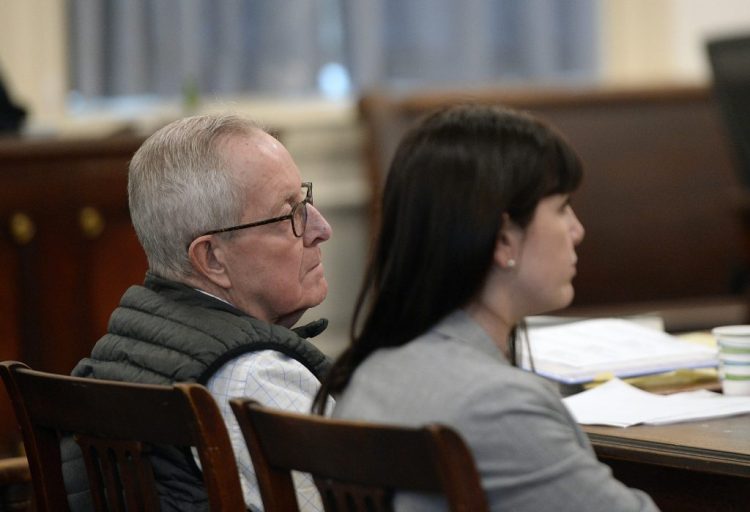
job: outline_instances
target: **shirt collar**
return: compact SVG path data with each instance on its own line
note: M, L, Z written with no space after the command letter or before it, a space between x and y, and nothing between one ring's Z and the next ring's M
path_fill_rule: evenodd
M465 310L460 309L451 313L444 318L435 326L434 331L445 337L459 340L479 350L488 356L508 364L507 359L491 337Z
M226 300L222 298L210 293L198 288L193 288L197 291L201 293L211 297L227 304L231 306L235 307L233 304Z

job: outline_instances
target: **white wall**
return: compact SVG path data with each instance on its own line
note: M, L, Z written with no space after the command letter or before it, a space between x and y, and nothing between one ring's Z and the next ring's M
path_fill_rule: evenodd
M13 99L24 105L31 114L34 122L46 125L54 125L63 119L65 112L65 91L67 87L67 73L64 10L64 0L1 0L0 5L0 73L10 90Z
M679 79L708 79L710 74L704 47L705 41L715 37L734 33L741 34L750 34L750 0L673 0L673 29L671 33L671 45L675 67L675 76Z
M603 0L601 28L602 40L602 81L608 85L635 85L670 82L705 83L709 80L709 70L704 48L706 38L729 33L750 33L750 0Z

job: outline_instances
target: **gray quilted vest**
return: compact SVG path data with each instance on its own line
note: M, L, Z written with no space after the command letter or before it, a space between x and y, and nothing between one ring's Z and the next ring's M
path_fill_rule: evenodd
M228 304L182 284L147 274L144 286L134 286L128 289L110 318L108 333L97 342L90 357L82 359L71 373L76 376L112 380L166 385L176 382L197 382L203 384L226 362L244 353L269 349L279 351L303 364L320 380L331 365L327 358L305 338L317 335L327 326L324 319L293 330L254 319ZM176 447L160 446L153 448L150 458L158 484L162 510L185 512L208 510L207 499L200 472L191 453ZM65 483L71 508L75 512L92 510L84 466L78 447L70 437L62 440Z

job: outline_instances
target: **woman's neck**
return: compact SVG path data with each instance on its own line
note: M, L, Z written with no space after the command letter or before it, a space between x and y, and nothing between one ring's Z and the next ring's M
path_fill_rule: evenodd
M505 318L499 310L488 305L480 300L469 303L465 309L469 316L481 326L493 340L507 358L510 358L508 343L509 336L512 328L515 324L511 319Z

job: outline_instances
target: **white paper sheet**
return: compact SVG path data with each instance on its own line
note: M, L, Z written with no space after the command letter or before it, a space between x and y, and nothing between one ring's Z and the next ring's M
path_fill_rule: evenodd
M579 424L604 425L625 427L643 423L655 425L691 421L750 413L750 397L730 397L704 390L664 395L657 395L640 390L618 379L612 379L606 383L587 391L565 398L564 403Z

